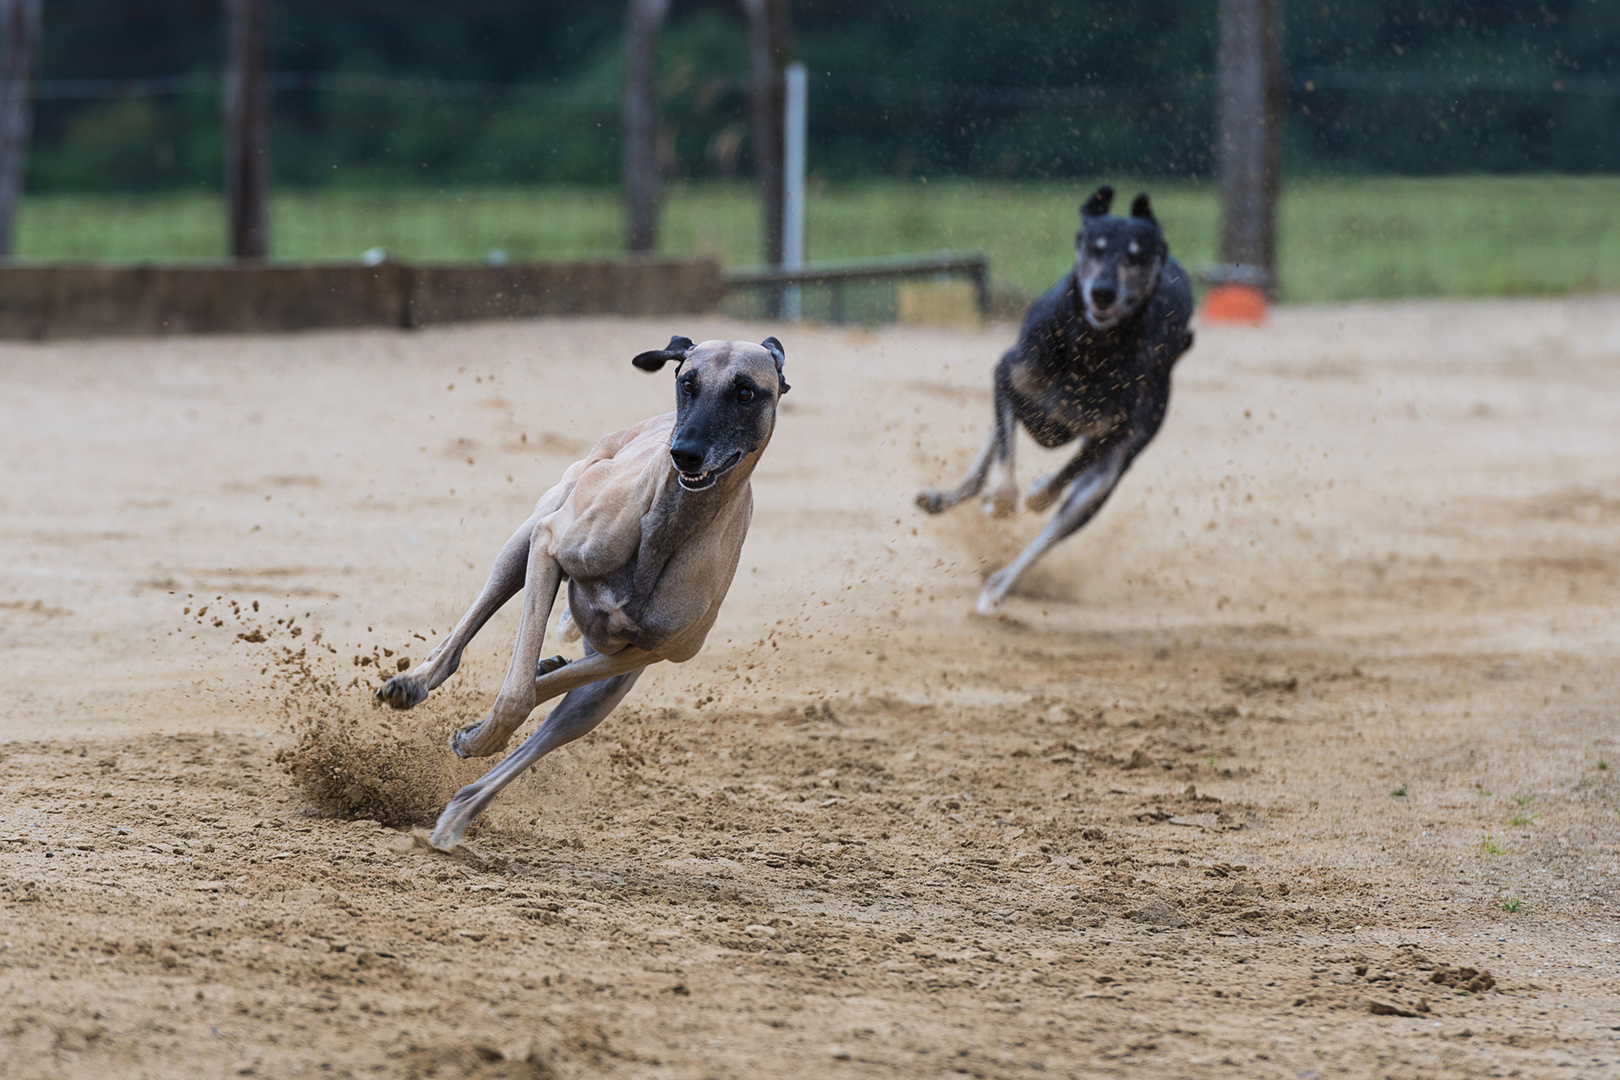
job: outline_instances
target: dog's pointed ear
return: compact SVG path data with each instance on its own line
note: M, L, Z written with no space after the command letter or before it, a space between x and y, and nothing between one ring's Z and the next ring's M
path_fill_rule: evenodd
M1108 214L1115 193L1113 188L1108 185L1103 185L1094 192L1080 208L1080 216L1083 225L1088 225L1094 220Z
M1158 224L1151 207L1149 196L1145 193L1140 193L1135 198L1131 206L1130 217L1142 219L1154 224Z
M655 372L659 370L669 361L675 361L678 367L686 358L694 343L688 338L681 336L673 336L667 346L661 350L645 352L634 357L632 361L633 365L645 371Z
M783 376L785 364L785 353L782 345L776 337L772 336L766 338L761 344L771 355L775 363L779 384L779 395L785 395L791 388Z

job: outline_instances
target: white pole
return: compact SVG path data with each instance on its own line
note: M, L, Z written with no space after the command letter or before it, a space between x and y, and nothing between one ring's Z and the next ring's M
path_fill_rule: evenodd
M804 266L805 243L805 198L807 119L807 72L803 63L793 63L785 69L784 205L782 246L784 269L800 269ZM800 287L792 284L783 293L783 316L796 321L802 315Z

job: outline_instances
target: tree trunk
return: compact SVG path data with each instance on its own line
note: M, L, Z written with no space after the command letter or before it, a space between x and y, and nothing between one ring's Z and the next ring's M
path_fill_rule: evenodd
M1274 291L1277 283L1276 252L1276 205L1280 185L1282 132L1286 96L1280 0L1219 0L1217 156L1223 211L1220 256L1227 277Z
M23 189L32 124L30 84L41 32L41 0L0 0L0 259L9 259L12 255L15 218Z
M628 210L627 245L630 252L647 252L656 250L661 179L658 157L659 109L657 95L657 49L660 32L669 12L669 0L629 0L625 36L625 85L623 111L623 143L622 178Z
M225 0L227 51L224 81L225 137L224 183L229 204L231 253L237 259L262 259L267 253L268 141L270 99L267 68L267 36L265 0Z
M765 262L778 266L782 260L784 211L783 162L785 90L784 73L788 49L787 0L744 0L749 26L752 106L752 138L756 173L763 199Z

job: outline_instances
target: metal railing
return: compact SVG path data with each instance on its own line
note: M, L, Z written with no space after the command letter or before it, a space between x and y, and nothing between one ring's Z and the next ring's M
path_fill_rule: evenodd
M727 270L723 276L728 290L746 288L779 289L791 285L825 284L831 287L831 311L829 321L836 324L845 322L843 287L850 282L941 276L966 276L973 284L981 319L989 319L988 259L982 253L944 251L931 254L811 263L800 268L758 267Z

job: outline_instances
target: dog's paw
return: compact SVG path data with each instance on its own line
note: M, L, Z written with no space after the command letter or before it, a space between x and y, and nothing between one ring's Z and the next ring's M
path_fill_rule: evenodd
M489 719L464 726L453 734L450 741L451 748L457 756L464 759L489 756L501 752L510 741L510 733L502 733Z
M1000 604L1015 581L1015 576L1005 568L994 573L987 579L976 604L976 613L986 616L997 615Z
M929 514L939 514L948 508L944 493L930 488L921 490L914 499L918 507Z
M536 677L537 679L565 667L570 661L559 654L551 657L543 658L537 663Z
M1032 484L1025 497L1025 509L1031 512L1041 512L1057 501L1062 489L1054 484L1051 477L1042 477Z
M429 691L418 679L408 673L391 678L380 688L376 691L376 698L397 710L407 710L419 704L427 698Z
M470 806L471 800L463 797L464 789L445 808L436 822L431 834L426 838L426 845L440 852L449 853L458 846L476 811L476 807Z
M1001 517L1010 516L1016 512L1019 499L1019 492L1015 485L1008 484L994 488L983 498L983 509L986 516Z

